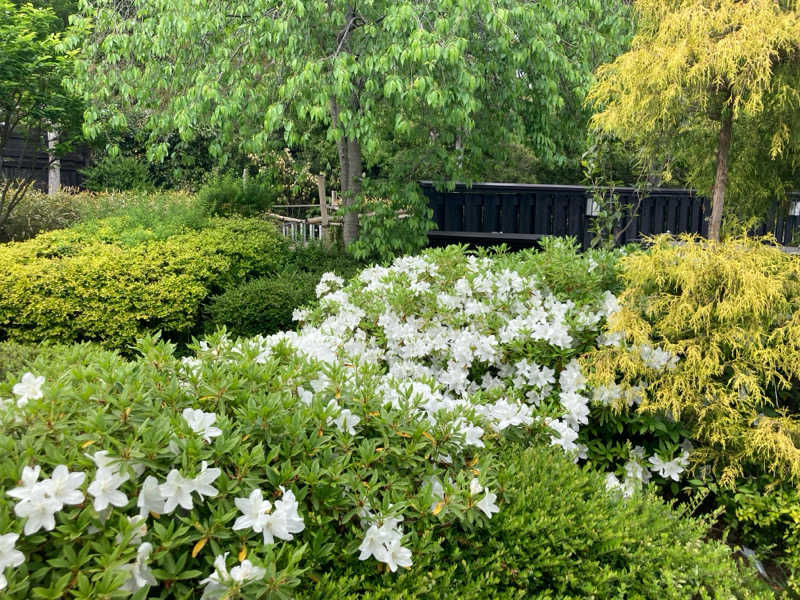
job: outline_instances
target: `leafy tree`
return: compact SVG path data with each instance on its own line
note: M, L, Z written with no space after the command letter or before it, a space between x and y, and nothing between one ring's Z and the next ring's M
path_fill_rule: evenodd
M710 236L718 240L731 158L754 158L745 146L755 146L772 159L786 155L792 146L800 148L796 130L792 133L791 124L796 123L800 92L796 85L800 68L800 14L795 0L639 0L635 4L638 20L638 29L629 51L599 69L597 81L588 98L600 109L594 117L595 127L641 146L655 163L667 156L666 169L670 168L670 157L698 164L689 174L696 181L704 181L698 174L710 171L710 156L714 156ZM750 136L757 134L757 139L742 139L742 151L731 153L734 125ZM760 176L751 169L751 177Z
M558 158L561 131L554 124L572 100L564 97L564 89L577 92L589 82L585 56L606 57L619 28L614 21L603 30L583 26L604 10L602 1L448 0L434 3L415 0L307 0L242 2L219 0L198 3L185 0L139 0L122 4L112 0L86 0L83 5L85 17L76 23L90 36L78 65L76 88L95 103L86 113L85 131L97 135L105 123L123 125L130 110L146 116L151 159L159 159L168 152L164 136L177 128L185 140L208 130L219 140L210 149L224 161L234 140L245 152L257 154L269 147L277 132L293 148L319 142L310 132L323 129L326 143L336 144L344 204L354 207L362 191L366 173L397 182L410 182L423 173L433 173L439 179L467 178L489 153L524 138L532 151L544 161ZM353 210L345 217L344 238L349 244L358 234L358 215ZM614 14L624 15L622 3L616 1ZM77 31L72 42L77 48L82 38Z
M32 173L25 169L28 160L47 147L41 132L54 130L60 132L62 148L66 148L80 129L80 104L63 88L62 79L71 69L71 56L59 50L61 24L51 9L38 9L27 3L18 7L8 0L0 0L0 116L0 228L2 228L33 182ZM11 140L20 135L24 141L11 152Z
M62 20L64 29L68 24L69 16L78 12L78 0L10 0L19 7L25 4L31 4L36 8L50 8L54 12L56 16Z

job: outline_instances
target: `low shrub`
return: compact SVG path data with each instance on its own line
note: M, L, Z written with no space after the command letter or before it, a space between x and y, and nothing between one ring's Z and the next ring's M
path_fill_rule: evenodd
M295 324L292 318L295 309L308 305L317 300L316 288L323 273L332 272L345 279L352 277L359 267L359 263L344 253L334 252L315 245L296 248L284 255L285 265L282 271L270 276L246 281L212 298L205 312L203 324L207 332L212 332L222 326L234 337L264 335L294 328Z
M401 598L432 597L464 600L490 598L717 598L772 597L764 585L757 582L730 558L730 548L721 542L703 541L709 524L689 518L646 493L624 501L617 495L608 493L599 474L579 468L553 449L534 446L524 450L512 443L495 450L501 458L497 471L497 490L505 502L483 532L461 528L454 522L436 537L433 549L420 556L412 568L379 581L354 568L327 573L306 597L313 598Z
M212 220L206 228L160 239L157 232L137 237L131 246L131 233L112 219L110 225L100 221L97 229L81 228L44 234L31 241L6 245L0 251L0 334L5 339L21 342L52 341L56 342L97 341L114 348L124 348L145 331L160 330L167 336L186 338L195 326L204 299L248 278L276 272L286 246L270 224L253 220Z
M51 196L35 190L29 190L11 214L0 233L0 242L23 241L30 239L43 232L71 227L81 224L89 230L98 227L96 220L114 217L118 219L117 229L147 229L159 231L161 239L170 230L174 233L179 225L188 229L197 229L207 221L207 213L204 206L193 196L182 192L167 192L143 193L135 191L98 193L65 189Z
M255 178L245 181L239 176L227 174L207 184L198 191L197 195L199 200L206 208L210 214L221 216L255 216L270 210L280 197L282 190L267 182L262 182Z
M14 342L0 342L0 380L5 380L7 376L21 373L27 370L29 363L38 356L40 349L39 345L31 344L21 344Z
M228 333L235 337L248 337L256 335L266 335L294 328L292 317L294 310L312 302L316 297L313 290L319 281L320 274L293 270L288 271L284 270L272 276L254 279L238 285L211 299L203 320L203 326L209 333L220 327L224 327Z
M153 187L152 179L146 159L134 156L125 156L121 155L113 156L107 155L80 171L84 177L82 184L86 189L94 191L126 191L130 190L143 191L152 191Z

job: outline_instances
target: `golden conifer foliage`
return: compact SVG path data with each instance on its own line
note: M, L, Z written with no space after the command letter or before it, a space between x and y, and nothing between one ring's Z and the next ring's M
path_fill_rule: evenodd
M767 470L777 477L800 482L800 409L788 391L800 386L800 259L760 240L742 238L716 243L685 236L677 242L668 236L660 236L649 251L628 256L621 261L626 289L620 296L621 310L611 318L610 331L624 332L626 344L601 348L584 359L594 372L595 383L607 385L615 380L624 386L645 385L648 390L640 411L668 411L691 427L695 441L701 443L694 458L713 467L724 484L732 484L746 469ZM655 368L646 364L641 348L649 346L666 350L679 358L675 367Z
M800 63L800 11L797 0L637 0L634 4L638 18L637 32L628 51L597 70L597 79L586 99L598 109L592 120L593 126L639 147L641 154L655 163L664 164L665 179L670 177L669 162L681 156L688 165L700 165L704 173L691 166L693 185L706 180L714 168L713 201L710 236L718 240L729 172L736 172L737 164L729 165L732 145L743 125L762 139L753 140L772 160L783 155L791 139L791 125L796 118L800 94L795 83ZM711 164L711 147L715 147L713 168Z

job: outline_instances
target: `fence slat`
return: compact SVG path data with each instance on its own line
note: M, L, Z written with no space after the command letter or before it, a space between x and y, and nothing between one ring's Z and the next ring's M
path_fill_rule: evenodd
M544 193L536 193L535 198L533 233L538 234L548 235L552 233L551 220L551 214L552 198L550 194Z
M519 194L519 233L525 234L529 234L533 233L533 208L535 200L533 194L527 193Z
M464 231L481 231L481 226L482 200L482 196L478 194L468 194L466 197L464 209Z
M502 227L501 231L504 233L519 233L518 220L518 199L513 195L502 195L501 214L501 223Z
M499 208L497 195L484 195L483 210L483 226L482 231L487 233L498 232L499 230L498 217Z

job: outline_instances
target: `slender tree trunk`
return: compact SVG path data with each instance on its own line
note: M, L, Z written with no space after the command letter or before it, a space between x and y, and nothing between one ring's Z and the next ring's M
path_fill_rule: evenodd
M347 193L343 185L342 191L344 196L343 201L344 206L350 206L356 202L361 191L362 160L360 144L357 140L351 139L347 139L347 162L348 166L347 183ZM343 226L343 240L346 246L357 239L359 230L359 215L357 211L345 212Z
M714 185L712 193L712 210L709 231L709 238L714 241L719 241L722 218L729 166L729 155L732 137L732 126L733 118L732 111L723 109L716 156L716 172Z
M58 133L50 130L47 134L49 164L48 171L48 195L53 195L59 192L61 187L61 178L60 161L55 154L55 150L58 140Z

